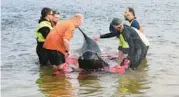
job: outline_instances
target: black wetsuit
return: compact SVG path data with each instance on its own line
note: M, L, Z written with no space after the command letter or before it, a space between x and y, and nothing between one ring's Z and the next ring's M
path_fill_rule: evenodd
M44 48L43 47L44 42L38 42L38 39L37 42L36 52L39 58L40 64L43 65L49 64L48 63L48 61L46 49ZM38 32L41 33L44 38L46 38L49 32L50 32L50 28L48 27L43 27L39 29ZM43 21L47 21L48 20L44 19L40 21L39 22L39 23Z
M127 50L122 51L125 53L128 53L128 57L131 61L131 65L129 65L133 68L137 67L140 63L142 58L144 55L145 50L146 48L144 47L145 45L140 38L138 34L134 29L129 26L124 24L123 27L124 25L124 29L122 33L121 34L123 35L124 39L128 44L129 45L129 49ZM116 30L110 25L110 32L112 33L103 34L105 35L100 35L100 38L108 38L117 36L121 35L119 34L121 33Z

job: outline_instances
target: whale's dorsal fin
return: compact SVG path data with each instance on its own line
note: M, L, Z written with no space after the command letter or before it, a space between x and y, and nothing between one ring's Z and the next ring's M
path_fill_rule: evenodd
M87 35L82 31L80 27L77 28L81 31L79 32L83 32L82 33L85 38L87 38Z

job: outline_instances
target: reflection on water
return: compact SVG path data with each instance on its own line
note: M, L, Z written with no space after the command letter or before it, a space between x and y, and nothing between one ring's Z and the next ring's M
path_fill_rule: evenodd
M58 0L3 0L1 7L1 27L1 40L2 38L1 46L2 50L1 54L2 56L1 71L2 75L1 79L2 83L2 97L41 97L41 95L46 95L54 97L56 96L65 97L91 97L119 97L126 96L132 97L136 96L149 97L179 97L179 72L178 74L179 66L178 62L179 56L179 15L179 0L106 0ZM40 10L44 7L49 7L58 10L63 18L68 18L78 11L84 14L84 23L81 27L85 32L85 33L91 37L101 34L109 32L109 24L113 17L123 17L123 14L126 7L134 7L138 19L142 24L144 28L146 37L148 38L151 44L147 57L148 61L147 65L141 65L141 69L137 70L134 72L130 71L123 75L106 73L76 74L68 74L66 78L65 76L52 77L51 72L54 72L50 69L44 68L39 68L39 64L35 64L38 58L35 52L36 44L34 33L34 29L36 28L40 14ZM108 39L100 40L98 43L101 49L108 52L113 51L117 52L118 40L114 38L112 39ZM71 42L70 48L74 51L81 47L83 43L83 37L79 31L75 29L75 34Z
M38 85L40 89L40 90L43 94L48 96L49 97L79 97L76 95L78 95L77 93L79 85L78 85L79 83L77 79L75 78L70 79L68 78L64 78L65 76L56 77L52 76L53 70L48 68L41 67L40 70L40 76L37 80L36 82ZM74 77L73 74L72 76Z
M146 60L145 60L137 72L131 71L123 75L115 74L105 72L101 72L81 73L76 72L70 73L66 73L64 76L63 74L59 76L52 76L53 71L52 68L48 67L40 67L40 75L36 82L39 87L41 92L48 97L114 97L118 97L133 94L142 94L144 90L149 88L151 88L146 85L150 82L146 79L147 75L147 69Z
M121 75L120 78L119 82L119 86L117 90L117 93L114 95L118 95L117 97L120 95L138 94L138 96L143 94L145 90L150 88L151 87L147 86L149 82L150 83L148 79L146 78L148 77L147 72L147 63L146 65L147 60L143 60L141 64L140 65L140 66L137 71L133 72L135 71L132 71L124 75Z

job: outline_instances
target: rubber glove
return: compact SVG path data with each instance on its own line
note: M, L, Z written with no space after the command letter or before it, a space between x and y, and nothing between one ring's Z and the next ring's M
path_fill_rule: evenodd
M98 36L93 37L93 40L98 41L100 38L99 34Z

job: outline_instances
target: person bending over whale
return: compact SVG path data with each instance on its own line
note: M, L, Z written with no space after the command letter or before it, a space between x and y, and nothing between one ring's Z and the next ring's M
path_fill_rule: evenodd
M70 47L69 46L69 42L72 37L73 37L74 31L77 28L83 23L83 16L80 14L75 14L73 17L68 20L64 21L61 23L56 25L52 31L53 32L50 32L46 39L45 43L44 43L43 47L47 49L47 55L50 62L53 66L55 68L59 70L61 70L63 68L63 64L65 61L65 56L66 58L69 54Z
M146 50L145 44L143 43L138 34L134 29L127 25L123 24L122 20L118 18L114 18L110 24L111 27L113 27L113 33L109 33L94 37L92 38L95 40L99 40L101 38L108 38L112 37L119 36L118 39L119 37L119 43L120 43L118 48L119 52L119 60L121 63L124 58L128 58L130 61L130 66L131 68L135 68L140 64L142 57L144 57Z

